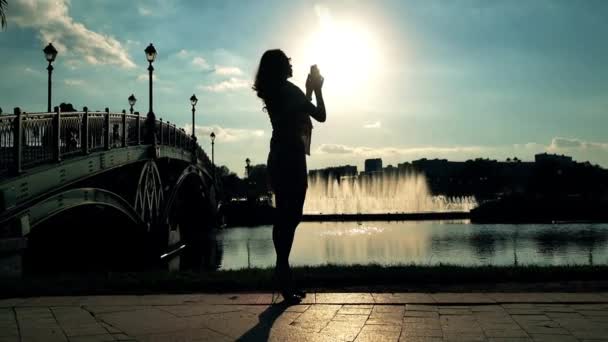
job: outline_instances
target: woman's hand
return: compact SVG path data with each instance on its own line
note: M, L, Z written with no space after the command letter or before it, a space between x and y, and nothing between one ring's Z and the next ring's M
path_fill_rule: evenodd
M312 65L306 81L306 89L308 94L311 90L318 91L320 91L322 87L324 82L324 78L322 77L318 68L317 65Z
M313 86L313 90L318 91L319 91L322 89L324 82L324 77L320 75L319 74L315 81L315 83Z
M306 88L306 96L309 101L312 100L312 94L314 89L313 87L311 74L308 74L308 75L305 86Z

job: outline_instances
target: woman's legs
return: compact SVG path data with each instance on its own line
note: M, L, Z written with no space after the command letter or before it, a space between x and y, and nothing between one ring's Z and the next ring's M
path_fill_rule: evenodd
M275 219L273 230L273 241L277 257L276 266L276 274L284 296L295 298L302 297L303 293L295 291L291 283L291 272L289 264L289 257L293 244L296 229L302 217L302 213L307 186L306 158L304 154L294 154L290 151L271 150L268 160L270 178L275 195L276 204Z
M276 205L275 216L275 221L272 234L274 247L276 252L276 264L277 270L285 270L289 268L288 261L288 255L285 248L284 237L288 224L288 215L287 213L289 208L287 198L280 191L275 194Z
M282 268L284 267L288 268L288 260L292 247L295 234L295 230L300 222L302 217L302 213L306 190L293 192L281 192L279 191L275 194L276 198L276 210L275 223L273 227L273 241L277 256L277 266Z
M273 229L273 241L277 255L276 268L279 280L286 290L289 286L290 274L289 257L293 244L296 229L301 220L306 188L301 191L295 191L285 192L277 191L276 195L276 210L275 223Z
M300 222L302 218L303 208L306 192L306 188L304 188L303 191L299 191L292 193L290 197L289 210L289 215L285 229L285 233L282 240L283 240L285 251L288 259L289 257L293 243L296 229Z

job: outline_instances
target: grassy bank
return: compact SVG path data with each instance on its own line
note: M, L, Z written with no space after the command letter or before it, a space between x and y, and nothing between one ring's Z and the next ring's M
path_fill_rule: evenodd
M608 266L489 266L469 267L444 265L434 266L336 266L328 265L315 267L296 267L294 272L299 284L306 289L320 291L347 291L398 292L419 291L429 292L446 291L462 292L477 291L595 291L608 289ZM272 268L208 272L141 272L78 274L65 274L50 276L29 276L18 279L1 279L0 284L0 296L7 297L58 295L131 294L210 292L272 291Z

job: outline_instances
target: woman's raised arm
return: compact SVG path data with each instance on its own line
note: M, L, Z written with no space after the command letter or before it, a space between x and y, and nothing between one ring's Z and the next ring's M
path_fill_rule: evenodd
M316 104L315 110L314 110L310 113L309 113L313 118L319 122L325 122L326 120L326 110L322 93L322 89L319 87L318 89L314 90L317 106Z
M326 122L326 110L322 93L322 87L325 79L321 77L318 81L317 85L312 82L310 74L306 82L306 97L308 101L312 101L312 96L313 88L315 94L317 105L310 108L309 113L314 119L320 122Z

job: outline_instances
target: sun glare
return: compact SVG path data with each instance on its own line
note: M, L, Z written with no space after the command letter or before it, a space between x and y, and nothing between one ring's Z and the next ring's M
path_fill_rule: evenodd
M320 24L319 29L311 35L310 40L306 45L305 61L310 64L317 64L328 81L326 85L336 94L341 96L352 95L357 91L369 86L374 74L381 68L378 47L374 38L369 29L360 23L352 21L339 22L332 20L328 13L319 14Z

